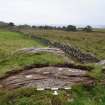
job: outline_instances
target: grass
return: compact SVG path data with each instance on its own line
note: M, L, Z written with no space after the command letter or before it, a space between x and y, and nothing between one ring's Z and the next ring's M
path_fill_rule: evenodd
M46 30L32 29L28 29L26 30L25 29L21 30L21 31L28 34L30 34L28 33L36 35L49 39L49 40L58 41L62 43L65 42L63 43L68 43L74 46L79 48L83 51L88 52L90 52L94 54L99 58L101 59L105 59L105 32L101 31L103 32L99 31L93 32L69 32L58 30Z
M48 90L44 91L38 91L33 88L23 88L10 91L11 90L4 90L0 89L0 105L105 105L105 86L103 85L99 85L98 81L94 86L85 86L81 85L72 87L72 90L65 91L63 90L59 90L59 94L58 96L54 96L52 95L52 91ZM36 40L33 40L28 37L23 35L22 33L12 32L5 30L1 29L0 32L0 76L6 75L5 74L5 73L12 70L19 69L27 65L36 64L63 64L66 60L61 56L49 53L28 54L12 54L17 50L22 48L33 47L46 47ZM90 33L80 32L69 32L54 30L34 30L30 29L32 30L22 30L26 33L32 33L46 38L50 40L62 42L69 43L80 48L82 50L87 52L91 52L96 54L98 58L103 59L105 59L105 43L104 45L105 39L105 33L103 32L94 32ZM95 68L88 74L88 75L99 80L103 75L101 66L93 65L90 65ZM71 102L69 100L73 99Z
M66 91L62 90L63 91L59 91L59 95L58 96L54 96L52 95L52 91L48 90L44 91L38 91L33 88L23 88L11 91L5 90L6 91L1 90L0 93L0 105L105 105L105 86L100 85L96 85L92 87L87 87L80 85L79 86L75 86L71 89L73 90ZM72 101L69 100L73 99L72 100Z
M46 64L50 65L53 64L51 65L58 64L64 64L65 62L64 58L59 55L57 55L50 53L39 53L37 54L21 54L9 57L9 58L5 60L0 63L0 76L6 75L5 74L6 72L14 70L20 69L27 65L36 64Z
M96 84L95 86L91 87L77 86L73 88L72 93L73 96L75 101L73 102L71 102L73 103L69 105L104 105L105 103L105 86L99 85Z
M32 88L24 89L26 88L22 89L18 89L12 92L6 91L0 92L0 104L5 105L49 105L49 94L50 96L49 92L39 92Z
M23 34L15 32L11 32L6 30L0 30L0 76L5 75L6 72L16 69L19 69L27 65L36 64L61 64L65 62L64 58L58 55L56 55L51 53L47 53L31 54L20 54L16 53L14 56L14 53L15 51L21 49L21 48L38 47L48 47L46 46L45 46L40 43L36 40L31 39L28 37L23 35Z
M100 65L94 64L91 66L95 68L89 72L88 73L89 76L98 80L104 79L103 78L104 76L102 66Z
M10 55L17 50L22 48L29 47L43 47L43 45L39 43L38 42L28 38L19 33L7 31L5 30L0 30L0 60L5 58Z
M62 102L63 96L59 95L60 96L54 96L52 95L52 91L38 91L33 88L26 88L22 89L18 89L14 91L10 92L8 91L0 91L0 104L5 105L63 105ZM51 104L52 103L54 104Z

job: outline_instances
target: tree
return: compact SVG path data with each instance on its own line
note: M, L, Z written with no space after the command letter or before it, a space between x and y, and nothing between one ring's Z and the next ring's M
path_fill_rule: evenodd
M31 26L26 24L22 25L18 25L18 28L22 29L20 28L26 28L24 29L28 28L27 29L31 28Z
M9 26L14 26L16 25L12 22L8 23Z
M66 30L66 27L64 26L63 25L62 30Z
M87 26L82 30L88 32L92 32L93 28L92 27L88 25L89 26Z
M77 30L76 27L77 26L69 25L66 27L66 31L76 31Z
M32 28L36 28L38 27L33 25Z

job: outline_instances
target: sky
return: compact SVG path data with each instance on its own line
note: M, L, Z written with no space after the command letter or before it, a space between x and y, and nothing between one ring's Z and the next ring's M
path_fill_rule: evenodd
M77 25L105 25L105 0L0 0L0 21L11 22L13 22L17 24L22 24L39 25L66 25L70 24Z

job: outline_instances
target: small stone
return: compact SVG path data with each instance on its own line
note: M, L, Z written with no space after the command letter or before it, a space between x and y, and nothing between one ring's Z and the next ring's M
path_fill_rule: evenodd
M32 78L32 75L27 75L24 77L28 78Z
M58 90L60 88L51 88L51 90Z
M60 71L61 71L64 69L62 68L57 69Z
M72 98L67 100L69 101L67 102L73 102L75 100Z
M73 88L69 87L66 87L63 89L67 90L71 90Z
M68 71L72 72L72 70L70 68Z
M45 73L45 75L50 73L48 72L43 72L44 75Z
M43 88L37 88L38 91L42 91L46 89Z
M53 95L58 95L58 92L56 91L54 91Z

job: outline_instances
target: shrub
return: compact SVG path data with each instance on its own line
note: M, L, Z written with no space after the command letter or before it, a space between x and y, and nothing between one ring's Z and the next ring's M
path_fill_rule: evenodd
M92 32L93 28L92 27L88 25L89 26L87 26L82 30L88 32Z
M66 27L66 31L76 31L77 30L76 27L77 26L69 25Z

